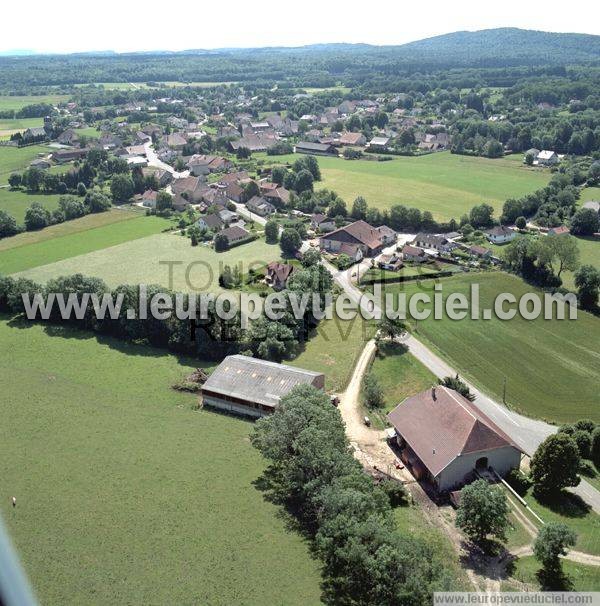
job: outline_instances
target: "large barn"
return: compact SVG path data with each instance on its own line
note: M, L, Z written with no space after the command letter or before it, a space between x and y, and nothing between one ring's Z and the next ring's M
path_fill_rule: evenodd
M248 416L259 417L272 413L282 398L296 385L311 385L319 389L324 389L325 379L324 374L241 355L233 355L225 358L221 364L216 368L202 387L202 397L204 405Z
M471 402L455 391L442 386L437 386L406 399L386 416L395 429L397 442L401 450L401 458L417 479L426 481L440 492L458 488L472 478L475 470L486 470L490 467L502 476L511 469L519 467L522 451L497 425Z

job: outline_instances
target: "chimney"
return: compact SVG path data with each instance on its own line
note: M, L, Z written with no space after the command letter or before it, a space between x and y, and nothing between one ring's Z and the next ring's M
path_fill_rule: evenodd
M436 387L434 384L431 389L431 395L433 400L435 401L437 399L436 396Z

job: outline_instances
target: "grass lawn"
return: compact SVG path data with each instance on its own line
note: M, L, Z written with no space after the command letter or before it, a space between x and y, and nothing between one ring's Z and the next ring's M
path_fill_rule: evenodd
M23 96L18 96L0 95L0 111L15 110L19 110L26 106L31 105L44 103L55 104L65 101L69 98L68 95L43 95L37 96L33 95Z
M4 317L0 323L0 382L1 398L0 453L4 465L0 479L0 510L41 603L61 605L74 604L319 604L319 568L299 534L287 528L279 508L267 502L254 484L265 466L262 457L249 445L250 422L206 411L193 411L196 398L169 388L195 366L211 367L209 363L176 357L165 352L63 328L8 323ZM17 508L9 506L11 497L16 496Z
M581 195L579 201L580 206L583 202L592 201L600 201L600 187L587 187L582 190Z
M512 550L531 544L534 540L526 530L521 522L516 517L511 511L508 516L509 522L509 528L507 532L507 539L505 544L508 550Z
M259 239L217 254L212 248L202 245L192 247L188 238L174 233L157 233L158 229L145 233L146 237L131 238L127 222L121 228L123 237L111 243L112 232L120 226L105 227L95 246L77 253L77 247L72 247L71 254L64 255L60 261L45 264L25 272L28 277L43 283L49 278L78 272L103 279L111 288L123 283L136 284L159 284L179 292L202 291L219 292L218 277L224 264L234 265L241 263L245 271L252 265L261 266L281 257L279 245L270 245ZM75 237L75 241L83 250L87 245L87 235ZM169 267L170 262L178 263L173 268L171 281ZM146 221L147 217L142 217L139 221Z
M434 551L447 568L452 571L457 584L452 591L472 591L473 588L464 570L459 564L457 554L448 538L439 527L435 526L426 519L422 511L415 505L401 507L397 507L394 512L398 529L404 534L415 536L423 540L433 547Z
M348 383L357 360L365 345L374 335L374 326L358 317L351 321L343 321L335 317L331 320L324 320L319 324L316 334L312 335L302 351L294 360L286 361L286 364L324 373L326 377L326 391L331 392L338 392L343 391Z
M347 161L339 158L317 157L324 180L314 185L318 188L324 187L335 190L346 202L349 207L357 196L365 196L369 205L382 209L387 209L396 204L418 207L422 210L430 210L437 220L458 219L475 205L484 202L492 204L498 216L505 199L513 197L518 197L544 186L550 178L550 173L531 169L508 159L491 159L453 155L446 151L419 157L394 157L392 161L380 162L364 160ZM293 161L299 156L295 155L271 157L264 156L268 162L276 163Z
M540 319L529 321L516 317L509 321L498 320L495 316L490 320L473 320L451 321L444 315L442 320L429 319L418 322L417 336L426 342L462 374L496 399L502 399L504 378L507 377L507 403L513 408L527 415L559 423L569 422L588 417L600 423L600 411L598 407L598 377L600 373L600 353L598 346L600 335L600 320L584 312L579 312L577 321ZM493 308L493 301L497 294L511 292L518 298L524 294L535 290L516 277L502 272L457 275L442 280L444 298L454 291L469 295L471 284L480 284L480 309ZM421 280L420 284L388 285L385 292L405 292L409 295L434 289L431 282Z
M576 238L580 254L580 265L592 265L600 269L600 238L595 238L591 236L573 236ZM570 289L575 290L574 277L574 272L564 271L561 275L563 282L563 286Z
M12 172L16 172L24 170L29 164L33 160L42 152L49 153L50 149L42 145L34 145L20 148L16 147L0 146L0 185L8 183L8 178Z
M15 119L0 119L0 136L6 135L10 135L16 132L25 130L28 128L43 126L43 118L17 118Z
M108 212L91 215L34 232L28 232L0 241L0 273L8 274L23 271L42 265L57 263L63 260L109 247L157 233L169 225L167 220L156 217L145 217L133 212L114 210ZM75 264L73 273L79 271Z
M79 135L84 136L90 138L99 138L102 133L95 127L86 127L84 128L75 129L75 132Z
M382 417L406 398L431 387L437 380L434 375L400 344L383 343L372 364L371 371L378 380L384 392L385 405L381 415Z
M60 196L56 194L30 194L21 190L12 190L8 188L0 188L0 208L14 217L19 225L23 225L25 213L27 209L33 202L37 202L41 204L50 211L58 207L58 201Z
M536 575L541 567L539 562L532 556L519 557L515 562L511 578L502 582L501 587L502 591L523 591L523 584L527 585L529 589L539 590L540 585ZM596 566L589 566L577 563L567 560L563 560L562 563L563 572L567 575L572 583L572 591L600 591L600 567Z
M566 524L576 532L577 536L576 550L600 556L600 516L594 512L577 496L565 490L557 501L551 503L541 502L533 496L531 490L524 498L533 511L546 523L551 522L562 522ZM527 513L532 521L539 527L539 522Z

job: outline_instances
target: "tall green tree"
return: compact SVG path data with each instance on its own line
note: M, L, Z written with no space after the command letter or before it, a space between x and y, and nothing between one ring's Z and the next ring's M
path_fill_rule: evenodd
M535 492L541 496L550 496L559 492L564 488L576 486L581 482L578 473L580 465L580 454L576 443L573 438L565 433L558 433L550 436L539 445L531 460L530 469Z
M490 535L504 541L508 525L508 507L505 494L498 486L491 486L486 480L480 479L464 487L461 492L461 499L456 518L456 524L472 541L482 544Z

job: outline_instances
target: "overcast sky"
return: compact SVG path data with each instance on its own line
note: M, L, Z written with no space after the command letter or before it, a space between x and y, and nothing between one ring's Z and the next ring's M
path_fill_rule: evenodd
M99 50L132 51L137 50L272 46L294 46L322 42L363 42L375 44L398 44L458 30L473 30L507 26L552 31L600 34L600 8L590 0L571 0L567 3L548 0L543 3L520 0L505 0L499 3L465 0L434 2L422 0L364 2L333 2L326 0L307 0L292 2L265 0L232 0L220 2L129 2L125 0L108 0L92 3L76 0L56 0L52 2L34 0L24 4L8 1L2 3L2 21L6 24L21 24L2 28L0 50L30 49L41 52L69 52Z

